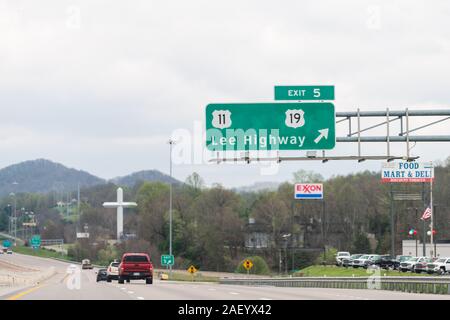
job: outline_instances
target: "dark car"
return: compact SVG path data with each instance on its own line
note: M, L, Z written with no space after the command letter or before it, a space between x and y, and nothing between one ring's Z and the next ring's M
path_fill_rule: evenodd
M383 256L379 256L377 259L373 261L372 265L378 266L379 268L386 269L398 269L400 262L388 255L381 255Z
M107 269L99 269L97 273L97 278L96 280L97 282L102 281L107 281L108 278Z

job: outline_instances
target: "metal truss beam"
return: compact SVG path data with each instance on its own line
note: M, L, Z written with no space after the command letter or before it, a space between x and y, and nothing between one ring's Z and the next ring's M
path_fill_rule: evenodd
M348 131L347 136L336 137L336 142L343 143L356 142L358 145L357 155L347 156L334 156L326 157L324 151L321 157L312 156L298 157L252 157L246 156L230 158L221 158L218 154L216 159L209 160L216 163L227 162L235 162L244 161L248 163L262 161L309 161L313 160L325 162L332 160L356 160L360 162L367 160L382 160L391 161L399 159L409 161L414 161L420 157L410 156L410 142L450 142L450 135L417 135L411 136L410 133L420 130L445 121L450 120L450 109L422 110L393 110L387 109L380 111L362 111L360 110L348 112L336 112L336 125L348 120ZM374 156L366 156L362 154L362 143L366 142L382 142L386 143L386 155ZM410 117L446 117L415 128L410 129ZM390 144L394 142L402 142L406 143L406 155L402 156L394 156L390 154L391 149ZM382 126L386 126L386 135L382 136L363 136L360 134ZM377 124L362 128L361 120L365 118L375 118L377 117L384 118L383 121ZM395 121L400 121L397 135L390 124ZM352 121L353 117L356 122L356 131L352 132Z
M408 158L400 156L368 156L332 156L310 157L282 157L284 156L276 157L245 157L223 158L218 158L209 160L209 162L219 163L232 162L245 162L249 163L254 162L275 161L279 163L287 161L318 161L327 162L333 160L357 160L358 162L362 162L368 160L385 160L389 162L395 160L415 161L420 157L412 157Z

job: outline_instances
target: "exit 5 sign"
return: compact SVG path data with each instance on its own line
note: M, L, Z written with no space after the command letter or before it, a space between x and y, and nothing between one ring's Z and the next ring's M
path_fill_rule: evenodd
M334 86L313 86L310 85L306 86L275 86L275 100L335 100Z

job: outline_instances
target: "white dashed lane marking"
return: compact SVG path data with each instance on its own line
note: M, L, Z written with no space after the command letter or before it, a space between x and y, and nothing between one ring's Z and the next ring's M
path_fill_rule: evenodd
M132 291L128 291L128 294L134 294L134 292Z
M229 292L229 294L235 295L239 295L239 293L235 292Z
M138 300L144 300L144 298L142 297L137 297Z

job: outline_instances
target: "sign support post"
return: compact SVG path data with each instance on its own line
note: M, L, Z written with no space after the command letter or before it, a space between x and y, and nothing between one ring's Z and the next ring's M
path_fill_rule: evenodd
M431 218L430 225L430 242L431 246L430 253L430 257L434 257L436 254L436 252L434 252L434 237L433 233L434 225L434 217L433 198L433 180L430 180L430 205L431 215L430 220Z

